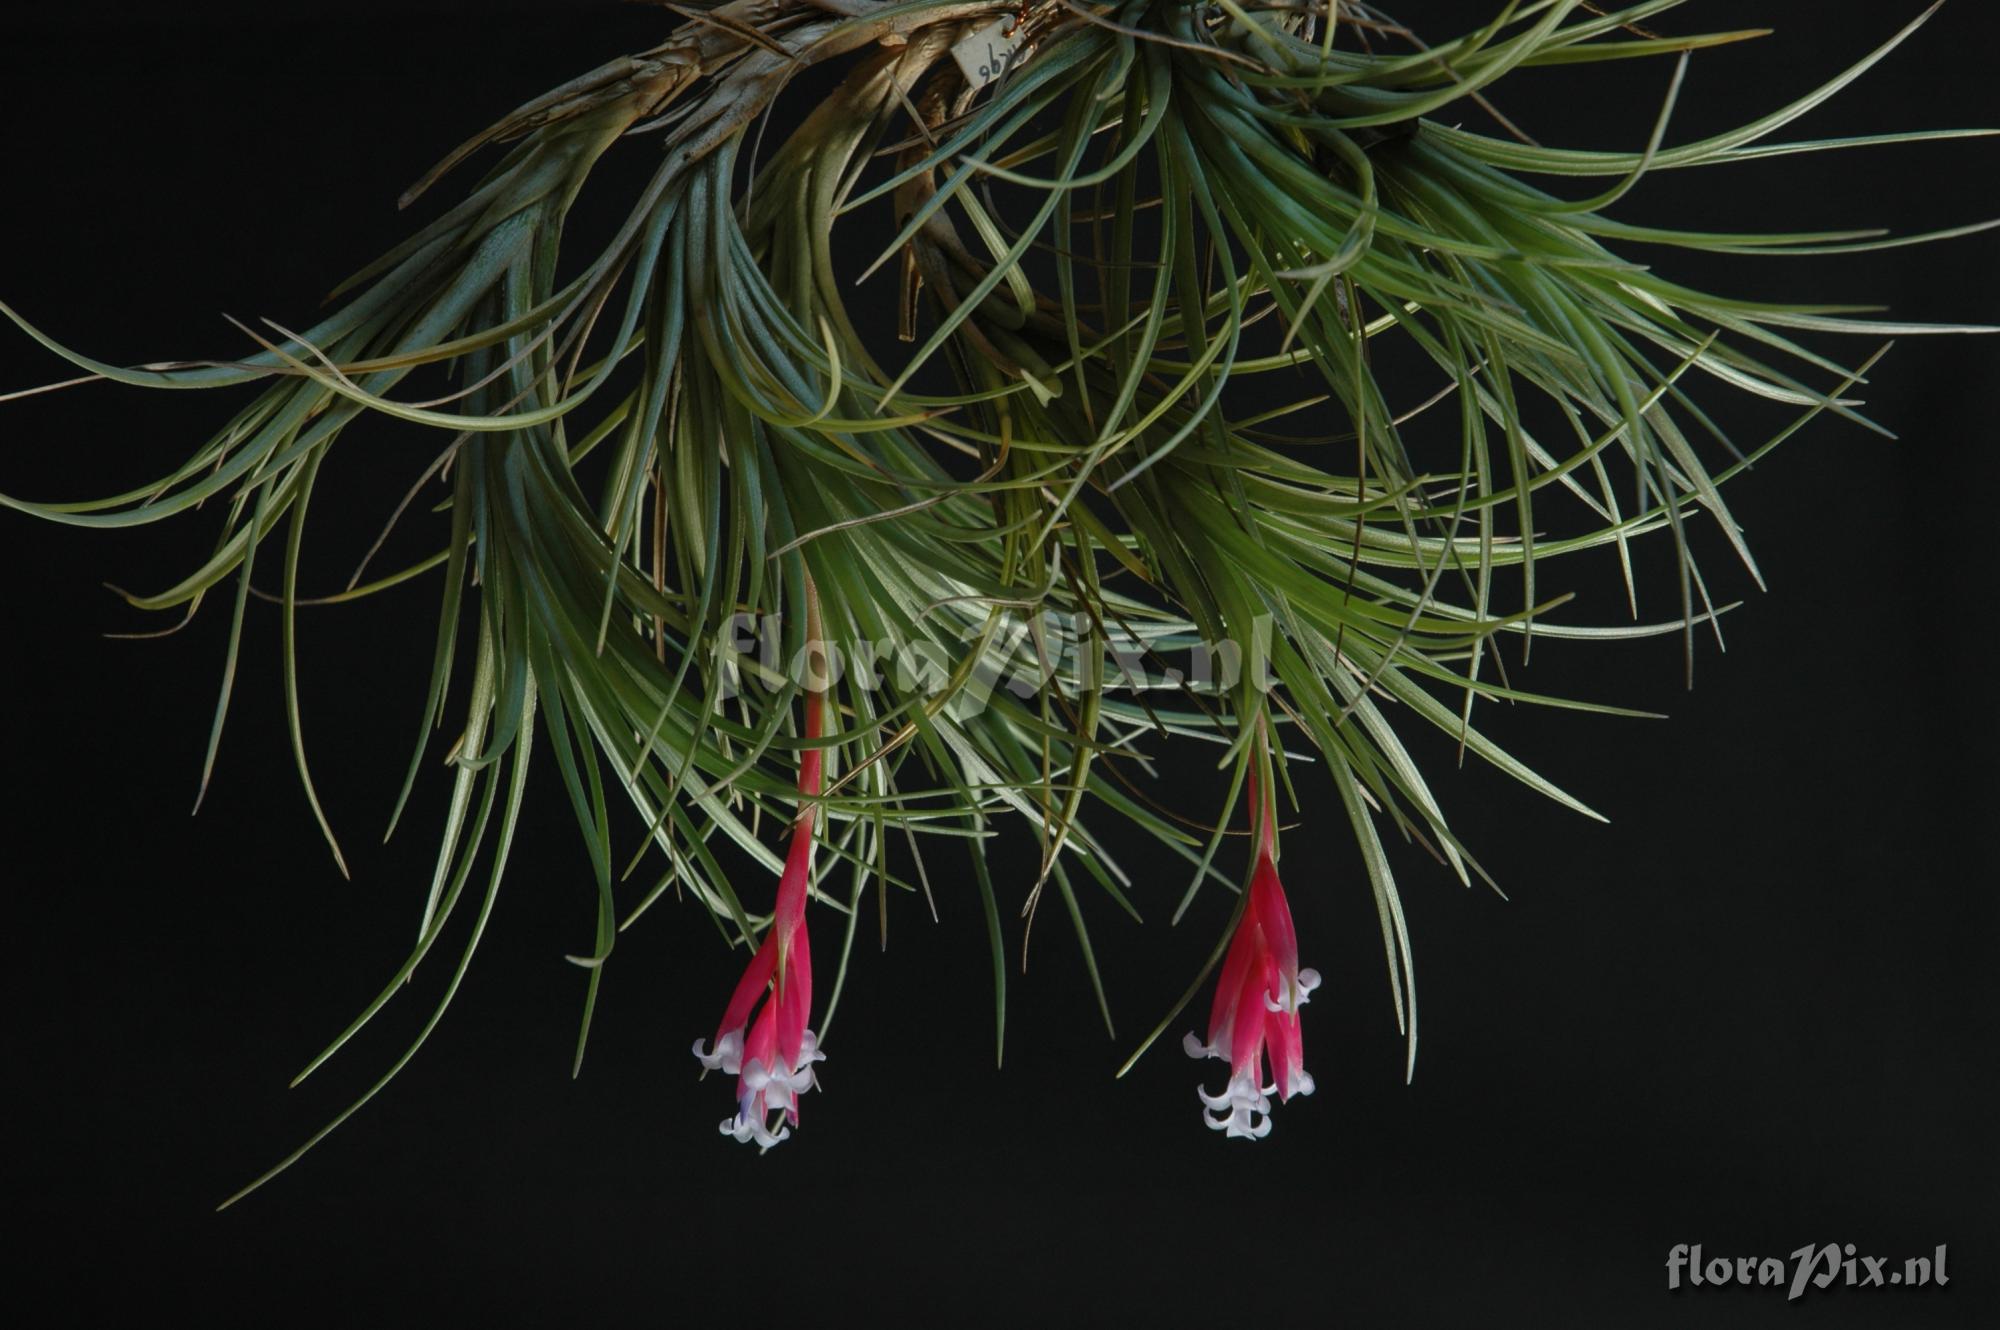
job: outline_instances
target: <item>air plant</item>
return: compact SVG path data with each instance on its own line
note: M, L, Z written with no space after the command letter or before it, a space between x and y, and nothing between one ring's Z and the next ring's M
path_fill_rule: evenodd
M1822 413L1879 431L1850 396L1895 335L1990 330L1884 322L1858 307L1711 296L1624 254L1631 245L1754 256L1846 254L1963 234L1689 232L1613 219L1611 210L1648 175L1975 131L1775 138L1891 52L1930 11L1822 88L1729 132L1669 147L1670 116L1691 53L1761 33L1660 34L1650 26L1682 1L1509 0L1475 31L1433 43L1358 0L1030 0L734 0L672 11L663 43L570 80L462 144L404 199L477 162L486 168L457 203L340 287L333 312L302 331L270 323L240 359L122 367L98 362L10 319L91 377L146 388L245 390L234 416L179 467L144 488L87 502L0 501L54 522L114 527L219 511L213 555L137 608L190 614L214 594L233 622L202 782L218 756L254 576L277 579L291 740L305 796L339 861L308 770L293 646L301 551L316 481L358 419L404 421L433 451L395 519L430 509L438 548L420 563L355 579L336 601L430 578L441 601L420 730L391 826L444 730L452 789L415 946L373 1000L305 1069L317 1069L385 1006L455 924L466 937L444 997L414 1044L357 1104L237 1197L280 1172L381 1089L435 1027L472 958L505 870L533 759L554 763L586 845L598 903L577 1058L618 934L670 894L751 956L700 1063L740 1078L726 1134L767 1147L786 1138L822 1053L808 1020L836 1008L858 932L899 893L964 895L987 921L997 1047L1004 1041L1009 917L1058 898L1104 1004L1081 898L1094 891L1138 915L1102 827L1125 821L1189 865L1171 915L1224 923L1208 965L1131 1056L1168 1031L1221 965L1208 1033L1186 1048L1232 1063L1209 1125L1251 1139L1270 1129L1271 1095L1306 1093L1299 1008L1312 988L1276 871L1278 805L1340 809L1352 827L1359 870L1333 879L1372 892L1410 1065L1418 1042L1411 946L1384 840L1419 842L1465 883L1483 875L1404 744L1424 727L1577 813L1595 814L1483 734L1476 710L1495 701L1633 715L1609 704L1539 695L1507 679L1503 643L1678 634L1692 668L1695 632L1719 617L1688 535L1707 523L1756 571L1720 487ZM1653 134L1637 152L1580 151L1462 127L1511 73L1533 67L1659 58L1665 95ZM564 220L611 151L652 163L610 243L580 263L563 249ZM1183 817L1146 788L1147 745L1207 749L1229 780L1224 806ZM1555 576L1577 556L1617 560L1633 603L1628 625L1571 623ZM1772 437L1734 442L1710 392L1748 393L1795 409ZM1679 600L1664 621L1640 622L1634 566L1643 544L1673 560ZM1011 823L1039 844L1033 880L994 881L983 846ZM1801 332L1871 338L1854 364L1805 347ZM893 336L849 305L854 289L895 310ZM1431 387L1414 400L1380 362L1402 356ZM646 828L637 847L613 834L620 799ZM816 995L809 938L816 930L832 983ZM793 828L786 858L766 844L765 824Z

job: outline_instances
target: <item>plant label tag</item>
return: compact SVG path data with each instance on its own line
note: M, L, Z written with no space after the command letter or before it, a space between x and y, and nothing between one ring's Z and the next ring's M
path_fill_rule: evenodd
M952 54L969 83L976 89L993 83L1022 59L1020 52L1025 35L1024 26L1016 17L1008 16L997 20L954 44Z

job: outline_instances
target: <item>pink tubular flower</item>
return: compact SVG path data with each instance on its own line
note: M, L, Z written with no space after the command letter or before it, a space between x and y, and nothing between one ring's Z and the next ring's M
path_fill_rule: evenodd
M763 1151L788 1138L798 1122L798 1096L815 1087L814 1063L825 1059L810 1028L812 981L808 932L804 920L814 849L814 809L803 801L793 827L791 847L779 885L771 926L739 981L717 1029L714 1052L706 1052L701 1039L692 1048L704 1068L738 1076L736 1115L722 1122L719 1130L739 1142L756 1142ZM820 791L824 753L813 748L800 753L798 788L803 796L816 796ZM820 737L820 697L807 694L805 738ZM781 1114L774 1132L771 1117ZM762 1001L753 1024L749 1018Z
M1217 1057L1230 1063L1230 1080L1221 1095L1200 1091L1206 1125L1229 1136L1257 1140L1270 1132L1271 1093L1283 1099L1314 1092L1313 1078L1304 1070L1299 1009L1321 981L1317 971L1299 968L1296 935L1275 862L1273 801L1262 790L1253 766L1248 788L1257 837L1256 862L1247 891L1249 895L1225 959L1212 1008L1206 1044L1189 1032L1183 1044L1190 1057ZM1267 1052L1273 1083L1264 1084L1264 1063Z

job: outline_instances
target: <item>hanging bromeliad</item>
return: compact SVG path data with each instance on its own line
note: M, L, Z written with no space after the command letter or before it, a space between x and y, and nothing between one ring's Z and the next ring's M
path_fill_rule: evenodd
M1129 912L1128 885L1097 828L1123 817L1192 866L1176 915L1238 895L1209 963L1142 1050L1216 977L1209 1022L1185 1049L1229 1064L1206 1121L1229 1136L1262 1137L1277 1099L1308 1093L1299 1012L1313 986L1277 872L1280 797L1344 809L1379 913L1397 1019L1416 1054L1410 950L1381 831L1426 845L1463 881L1479 874L1402 742L1422 725L1572 809L1589 811L1480 733L1477 700L1584 706L1511 687L1494 654L1504 639L1692 633L1715 617L1686 536L1706 521L1750 564L1718 487L1820 412L1869 426L1847 393L1866 371L1800 346L1794 334L1950 331L1858 319L1853 306L1790 306L1704 294L1617 253L1627 243L1736 254L1841 254L1893 243L1872 232L1716 235L1614 222L1606 211L1650 173L1948 133L1774 143L1772 136L1856 79L1923 20L1820 89L1735 131L1669 148L1666 130L1690 52L1757 33L1664 36L1647 26L1681 1L1512 0L1475 32L1431 44L1358 0L1033 0L735 0L677 14L666 42L564 84L463 145L411 192L482 154L489 167L460 202L343 286L337 311L303 332L271 324L244 359L121 369L40 340L96 377L142 387L258 387L221 431L157 484L97 501L7 505L75 525L151 523L210 501L226 514L212 558L136 607L190 612L212 593L230 598L234 623L203 778L217 756L252 579L277 569L291 738L307 801L339 857L308 774L291 644L308 501L346 426L371 414L404 421L438 442L417 487L444 516L433 557L347 588L346 600L435 573L443 584L432 676L399 813L436 727L456 729L443 839L412 954L310 1072L374 1016L464 913L475 945L505 867L535 747L558 769L587 843L599 901L582 1034L617 933L668 891L697 903L751 957L698 1061L738 1079L725 1134L767 1148L790 1135L822 1055L812 1013L835 1006L857 929L894 889L930 893L924 845L957 840L989 932L998 1035L1004 1028L1004 909L1058 895L1097 974L1078 894L1091 884ZM1674 61L1653 136L1639 152L1570 151L1461 128L1513 70L1660 55ZM1543 570L1583 550L1618 558L1631 590L1635 541L1657 531L1678 566L1679 606L1663 624L1608 629L1563 623ZM1142 739L1207 740L1231 777L1228 807L1191 819L1164 810L1132 776ZM608 246L560 281L563 220L609 150L655 163ZM1739 448L1693 392L1707 380L1797 408L1780 435ZM1003 898L979 847L1003 817L1039 838L1040 872ZM897 292L889 337L844 303L856 279ZM645 826L640 855L622 856L609 811L621 791ZM722 843L777 877L776 900L726 871ZM1393 352L1430 385L1413 401L1377 365ZM790 85L825 90L804 115L768 116ZM792 828L785 859L759 834L766 822ZM1420 450L1416 432L1443 416L1443 445ZM813 932L833 973L815 990Z

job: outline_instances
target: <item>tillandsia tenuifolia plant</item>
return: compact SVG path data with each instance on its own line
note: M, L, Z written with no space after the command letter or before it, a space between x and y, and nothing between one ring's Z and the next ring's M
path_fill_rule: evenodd
M486 170L459 202L339 288L333 312L303 332L270 323L243 359L114 367L32 335L94 377L140 387L255 389L220 431L156 484L91 502L4 502L53 521L112 527L220 510L214 554L179 583L131 604L190 614L213 593L233 618L202 783L215 760L252 592L280 602L290 735L306 798L339 859L308 774L293 647L301 552L315 481L354 421L389 416L433 443L404 505L438 513L435 554L318 600L348 601L431 576L442 599L419 738L397 814L443 727L453 786L414 950L310 1073L382 1009L455 923L467 937L440 1007L386 1077L260 1185L377 1093L437 1024L492 910L538 748L558 771L587 846L598 901L578 1057L616 937L669 892L750 955L714 1029L687 1013L698 1064L738 1078L726 1135L766 1148L790 1136L822 1055L812 1011L834 1012L858 931L897 892L963 894L986 918L999 1041L1013 914L1056 894L1098 982L1082 892L1138 914L1101 828L1123 818L1190 866L1172 913L1219 929L1210 962L1132 1056L1154 1043L1217 975L1208 1025L1184 1047L1230 1066L1206 1120L1228 1136L1262 1137L1277 1098L1309 1093L1299 1011L1313 987L1278 874L1280 806L1338 806L1352 825L1361 870L1343 878L1372 892L1411 1064L1418 1033L1410 948L1383 833L1424 845L1465 883L1480 875L1404 744L1422 726L1572 809L1591 812L1482 734L1474 709L1493 700L1617 712L1510 684L1498 651L1507 639L1680 635L1717 619L1688 537L1708 522L1755 572L1719 487L1822 412L1874 429L1850 394L1882 352L1845 364L1799 344L1796 334L1972 331L1865 319L1863 307L1710 296L1619 252L1628 245L1758 256L1843 254L1971 232L1702 233L1613 220L1609 211L1647 175L1973 130L1798 141L1773 138L1884 58L1928 13L1820 89L1729 132L1668 147L1671 114L1690 53L1759 32L1661 33L1671 0L1607 9L1577 0L1510 0L1473 32L1431 42L1359 0L733 0L667 10L664 42L571 80L464 143L410 192L478 159ZM1665 94L1650 141L1629 153L1539 147L1493 110L1497 83L1529 67L1654 58ZM650 170L601 253L564 255L563 225L604 154L642 154ZM1230 778L1224 807L1186 817L1148 792L1143 743L1205 742ZM1633 621L1608 627L1566 622L1546 569L1589 551L1620 561ZM1779 434L1738 445L1694 390L1710 382L1796 408ZM1658 531L1678 570L1678 606L1663 623L1638 620L1633 544ZM1039 840L1033 880L996 883L982 849L1008 820ZM888 337L848 306L855 280L895 317ZM1382 370L1391 355L1421 368L1430 389L1412 399ZM636 848L613 835L620 797L646 828ZM966 856L964 873L926 870L943 837ZM815 988L814 930L833 975ZM824 87L802 115L785 92ZM782 860L765 827L791 827Z

